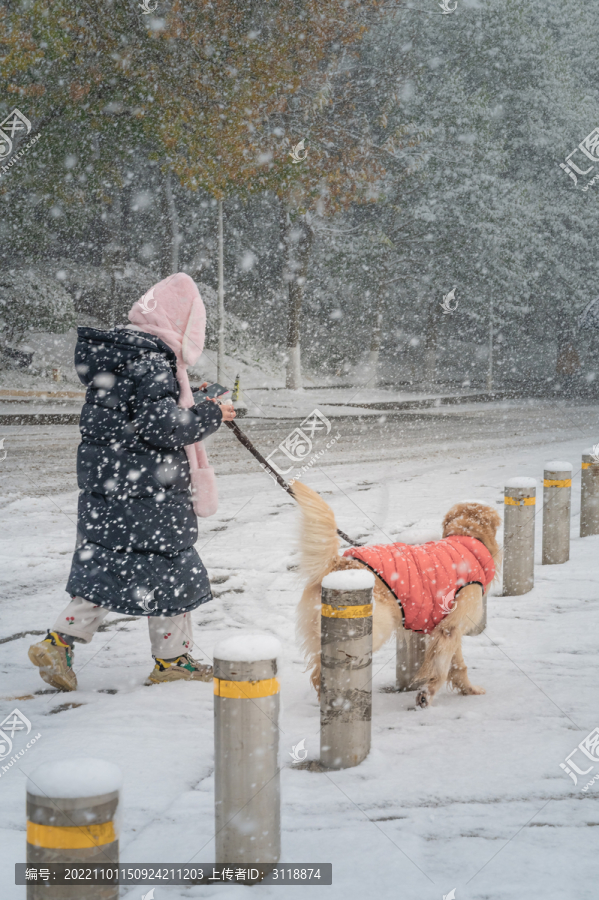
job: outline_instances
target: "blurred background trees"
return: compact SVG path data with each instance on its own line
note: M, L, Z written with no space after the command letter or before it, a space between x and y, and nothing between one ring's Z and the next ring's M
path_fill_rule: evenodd
M287 385L301 387L303 365L315 377L401 384L445 383L501 387L554 385L560 335L567 330L588 385L597 370L595 336L576 332L576 317L594 295L597 263L593 244L594 190L578 191L558 164L596 126L597 88L588 64L596 40L591 13L572 1L508 0L501 8L486 0L443 17L435 4L406 9L395 5L338 0L251 3L180 0L159 3L155 13L143 15L138 2L10 2L0 12L1 119L18 106L42 137L0 181L4 214L0 223L0 318L10 302L6 292L23 270L56 283L58 310L66 291L77 315L111 325L152 282L180 268L207 286L217 289L217 210L223 201L226 307L238 330L287 362ZM455 286L458 309L445 316L441 298ZM290 153L302 139L308 156L297 164ZM68 314L54 318L67 328Z

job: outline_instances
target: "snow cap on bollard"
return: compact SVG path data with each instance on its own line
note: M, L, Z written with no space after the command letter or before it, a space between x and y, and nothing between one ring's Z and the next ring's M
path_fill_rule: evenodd
M330 573L323 578L322 583L322 587L328 590L348 591L349 590L366 590L370 588L374 588L375 580L375 576L370 570L364 569L348 569Z
M509 479L505 482L505 489L514 488L518 488L522 489L531 488L536 488L537 484L537 478L520 476Z
M27 783L27 792L32 795L56 798L84 798L118 792L122 786L122 773L118 766L110 762L97 758L68 758L66 759L43 763L30 774Z
M215 647L213 653L214 659L218 659L239 662L254 662L275 659L279 658L282 653L282 647L278 639L268 634L252 633L230 637L222 640Z
M572 472L573 468L572 464L567 461L559 460L552 460L544 462L544 470L550 472Z

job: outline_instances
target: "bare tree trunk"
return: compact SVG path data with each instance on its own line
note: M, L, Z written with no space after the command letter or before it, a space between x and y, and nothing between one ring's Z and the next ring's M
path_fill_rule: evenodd
M493 389L493 353L494 331L493 308L493 298L491 297L490 302L489 325L489 357L487 375L487 390L490 391Z
M110 277L110 289L108 309L105 310L105 317L109 325L113 327L117 324L121 316L119 307L118 286L124 275L125 249L123 245L123 217L122 186L120 178L116 178L112 188L112 202L106 214L106 219L108 235L108 242L104 245L102 255L102 266L108 270Z
M161 249L160 260L161 276L164 278L179 271L179 247L181 240L176 205L173 190L173 182L171 173L167 170L163 175L161 196L162 216L165 226L164 230L165 238L164 243Z
M121 193L122 211L121 222L122 220L122 242L125 261L132 259L135 255L133 250L134 242L134 223L132 217L132 188L130 183L124 186Z
M436 384L437 378L437 362L438 342L437 325L438 313L434 299L430 304L427 317L425 344L425 383L431 387Z
M283 216L283 241L286 251L285 279L288 283L289 301L288 315L286 388L295 390L302 389L301 356L300 336L301 332L301 313L309 256L313 240L313 231L304 215L300 217L293 223L287 210Z
M388 288L385 284L388 273L387 257L385 256L379 261L378 270L380 274L376 284L377 297L375 306L374 317L367 368L367 379L369 387L374 387L378 384L380 352L385 299L388 297Z
M224 339L225 335L224 287L224 240L223 217L223 204L221 199L218 202L218 340L217 363L217 382L223 384L225 377L225 365L224 361L225 349Z

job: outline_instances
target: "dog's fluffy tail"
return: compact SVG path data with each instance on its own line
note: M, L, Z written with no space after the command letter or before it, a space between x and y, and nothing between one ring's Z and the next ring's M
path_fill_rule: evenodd
M301 546L300 569L307 582L298 608L297 627L298 639L306 660L307 667L311 672L311 681L318 694L320 687L320 620L321 584L323 577L332 570L339 551L339 544L335 519L333 511L317 493L299 481L293 484L292 488L301 510Z
M301 553L300 568L307 581L309 586L320 585L323 578L331 569L333 562L339 553L339 542L336 523L333 511L323 499L313 490L297 480L293 485L292 489L300 507L302 516L301 527Z

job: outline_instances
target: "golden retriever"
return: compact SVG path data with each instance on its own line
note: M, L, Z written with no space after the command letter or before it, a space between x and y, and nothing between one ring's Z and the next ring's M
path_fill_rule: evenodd
M320 687L320 612L322 579L330 572L354 568L363 568L364 564L356 559L340 556L336 522L333 511L315 491L296 480L292 489L302 512L300 569L307 581L298 609L297 632L311 675L311 682L318 694ZM483 590L479 584L467 584L457 593L451 612L436 625L429 637L424 661L413 683L423 685L416 698L417 706L427 707L444 683L464 694L484 694L485 690L470 683L462 653L461 637L480 623L483 612ZM443 538L453 535L464 535L481 540L493 557L497 574L502 560L495 535L502 520L494 509L483 504L469 502L455 504L447 513L443 521ZM404 633L401 607L396 597L379 577L375 575L373 622L373 649L377 650L396 632Z

